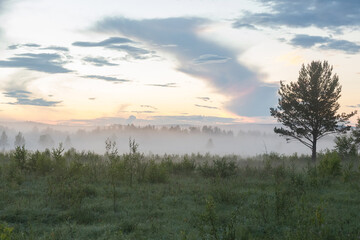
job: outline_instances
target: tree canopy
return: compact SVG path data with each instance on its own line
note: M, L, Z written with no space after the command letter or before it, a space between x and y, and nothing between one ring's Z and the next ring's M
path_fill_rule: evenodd
M348 121L356 112L352 112L348 114L344 113L337 113L340 107L338 101L341 95L341 87L338 75L332 73L333 67L326 61L313 61L307 65L302 65L297 81L286 84L280 81L280 88L278 92L279 96L277 108L270 108L271 115L279 121L284 127L274 128L275 133L286 137L287 140L296 139L312 150L312 159L316 161L316 151L317 141L321 138L329 134L337 132L345 132L351 128L347 125Z

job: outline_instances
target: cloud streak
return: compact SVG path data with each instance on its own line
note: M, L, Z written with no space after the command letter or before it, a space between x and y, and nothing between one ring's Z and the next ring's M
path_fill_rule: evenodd
M45 100L42 98L30 98L30 97L32 93L24 90L12 90L10 91L4 92L4 95L7 97L16 99L16 102L9 102L6 104L17 105L24 105L41 106L48 107L55 106L60 103L62 102L60 101L49 101Z
M68 48L59 46L48 46L50 47L45 47L40 49L46 50L50 50L59 51L68 52L69 50Z
M241 24L247 24L264 26L269 27L278 26L301 27L307 27L314 26L320 28L334 28L355 27L357 28L360 21L360 1L356 0L349 0L345 1L341 0L334 0L330 1L324 0L294 0L290 1L286 0L257 0L269 8L269 12L261 13L254 13L248 12L242 17L233 23L233 27L241 26Z
M97 75L85 75L87 76L82 76L83 78L87 78L103 80L115 83L120 83L129 82L132 80L122 79L121 79L113 77Z
M213 109L219 109L219 108L211 106L203 105L195 104L196 107L204 108Z
M195 59L193 59L193 62L196 64L206 64L221 63L225 63L229 60L231 59L231 58L220 56L212 54L204 54Z
M208 102L206 101L210 101L210 98L208 97L197 97L198 99Z
M135 59L147 59L153 57L155 53L154 51L149 51L145 49L137 47L128 44L138 44L129 38L115 37L111 37L107 39L99 42L75 42L72 44L73 46L84 47L103 47L107 49L111 49L127 53L128 55L129 56Z
M36 71L48 73L67 73L72 71L63 67L63 65L67 63L67 61L63 60L61 55L54 53L37 53L39 54L31 53L25 53L23 54L16 54L16 57L11 57L6 60L0 60L0 67L15 68L23 68Z
M133 41L131 39L118 37L111 37L107 39L99 42L83 42L79 41L72 43L73 46L84 47L104 47L111 46L114 44L120 44L129 43L133 43Z
M320 48L320 49L331 50L337 50L342 51L349 54L355 54L359 52L360 52L360 45L357 44L349 41L343 40L338 40L327 37L318 36L314 36L302 34L297 34L299 35L295 35L295 37L290 40L290 44L295 46L299 46L304 48L308 48L316 46Z
M89 57L84 57L82 60L93 65L101 67L104 66L118 66L119 64L112 63L108 61L108 60L103 57L91 57L87 56Z
M176 83L167 83L163 84L147 84L147 86L161 87L166 88L173 88L178 87Z
M157 108L153 106L149 105L140 105L140 107L145 108L149 108L155 110L157 110Z

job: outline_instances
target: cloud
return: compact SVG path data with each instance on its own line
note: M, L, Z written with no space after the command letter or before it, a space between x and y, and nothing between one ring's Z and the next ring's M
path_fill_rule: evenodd
M133 113L141 114L146 113L153 113L156 111L130 111Z
M18 47L21 45L17 44L13 44L15 45L9 45L8 48L9 50L13 50L18 49Z
M291 39L290 44L294 45L295 46L300 46L306 48L311 47L319 43L326 43L329 41L329 37L313 36L302 34L298 34L293 38Z
M360 104L356 104L358 105L348 105L345 107L356 108L360 108Z
M349 54L355 54L360 52L360 45L357 44L349 41L343 40L332 40L325 44L320 46L320 48L324 49L333 50L337 50L345 52Z
M60 103L62 102L60 101L49 101L45 100L42 98L30 98L30 95L33 93L23 90L10 90L12 91L4 92L5 97L14 98L16 99L16 102L10 102L6 104L19 105L27 105L40 106L44 106L48 107L51 106L55 106Z
M130 81L130 80L115 78L116 77L112 77L97 75L87 75L85 76L81 76L84 78L98 79L107 81L115 83L131 82Z
M6 8L6 6L9 1L10 0L0 0L0 15L3 13ZM2 31L2 26L4 26L4 25L3 23L0 27L0 38L1 40L3 29Z
M193 59L193 62L196 64L205 64L220 63L224 63L231 59L231 58L220 56L212 54L204 54L195 59Z
M230 111L238 113L239 115L253 117L270 115L269 106L275 107L277 102L271 101L270 103L265 101L277 99L276 94L274 97L274 92L277 92L279 87L275 85L263 86L257 87L251 90L251 94L250 94L245 98L239 97L228 103L226 106Z
M6 60L0 60L0 67L17 68L24 68L30 70L48 73L64 73L71 72L71 70L65 68L61 65L68 63L62 59L62 56L56 53L42 53L38 54L30 53L25 53L23 54L16 54L16 57L11 57Z
M36 48L41 47L41 45L33 43L26 43L28 44L23 44L23 46L27 47L31 47Z
M29 43L25 44L19 44L9 45L8 48L9 50L13 50L18 49L23 47L38 48L39 48L42 50L48 50L63 51L68 52L69 50L68 48L64 47L56 46L52 46L44 47L40 48L41 47L41 45L33 43Z
M118 64L112 63L108 61L108 60L103 57L84 57L83 59L84 61L96 66L118 66Z
M334 0L330 1L326 0L294 0L290 1L286 0L257 0L269 9L269 12L254 13L246 12L244 16L236 20L233 24L235 27L244 23L253 25L257 25L271 27L278 26L301 27L307 27L314 26L320 28L326 28L331 29L335 28L354 27L358 28L360 20L360 1L356 0Z
M153 57L155 53L154 51L149 51L145 49L129 45L129 43L133 44L137 43L128 38L114 37L112 37L105 40L98 42L74 42L72 45L80 47L102 47L119 51L125 52L130 56L135 59L147 59Z
M359 52L360 50L360 45L357 44L349 41L343 40L338 40L327 37L318 36L314 36L302 34L297 34L299 35L295 35L295 37L290 40L290 44L295 46L299 46L305 48L309 48L314 46L318 46L320 49L333 50L337 50L345 52L349 54L354 54Z
M259 30L253 25L249 24L240 22L241 21L237 21L235 22L231 25L235 28L244 28L252 30Z
M45 47L40 49L46 50L50 50L61 51L68 52L69 50L68 48L59 46L48 46L50 47Z
M155 52L153 51L149 51L145 49L140 48L131 46L129 45L111 45L106 47L109 49L112 49L125 52L130 56L134 58L135 59L147 59L153 57L154 57Z
M204 105L201 105L195 104L196 107L206 108L211 109L219 109L216 107Z
M129 43L133 43L133 41L131 39L118 37L111 37L107 39L99 42L80 42L80 41L72 43L73 46L86 47L103 47L110 46L114 44L120 44Z
M13 50L23 47L37 48L41 47L41 45L33 43L28 43L26 44L19 44L9 45L8 48L9 50Z
M157 108L153 106L149 105L140 105L140 107L145 108L150 108L156 110L157 110Z
M159 87L170 88L179 87L175 84L177 83L166 83L164 84L147 84L147 86L152 86Z
M234 106L243 106L242 103L248 97L253 98L254 94L261 99L262 109L268 108L276 104L277 96L276 98L277 89L271 88L264 88L263 91L269 91L264 96L269 97L265 100L262 95L257 94L256 89L261 88L262 84L260 75L237 61L238 53L230 49L198 36L198 32L210 24L209 20L200 18L178 18L156 19L134 20L118 17L120 18L107 18L97 23L94 30L104 33L108 32L111 33L117 32L127 37L156 46L165 52L169 52L176 57L179 63L178 70L184 73L207 80L210 85L214 87L220 92L232 98L228 104L237 114L242 113L248 116L245 112ZM226 63L218 64L196 64L193 59L202 60L210 60L211 57L215 58L217 57L216 61L226 61ZM261 116L269 116L269 110L258 112ZM149 84L152 86L169 87L170 85L154 84ZM249 109L259 107L252 104ZM171 45L176 47L162 47ZM253 110L248 113L253 113Z
M210 101L210 98L208 97L197 97L197 98L202 100L205 101Z
M153 116L153 119L163 123L170 122L174 124L179 124L177 123L183 124L188 123L192 124L199 123L232 123L236 121L236 119L232 118L227 118L212 116L191 115L190 115L188 116Z

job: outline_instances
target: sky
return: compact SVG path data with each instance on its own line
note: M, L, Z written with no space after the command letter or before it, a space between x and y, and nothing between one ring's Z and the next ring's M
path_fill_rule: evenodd
M360 7L360 1L356 0L203 0L133 0L129 1L117 0L0 0L0 122L31 121L51 124L72 125L104 125L117 123L124 124L204 124L273 123L277 121L270 117L269 108L277 105L279 82L296 81L302 64L307 64L314 60L327 60L334 68L333 72L338 74L342 86L341 113L360 109Z

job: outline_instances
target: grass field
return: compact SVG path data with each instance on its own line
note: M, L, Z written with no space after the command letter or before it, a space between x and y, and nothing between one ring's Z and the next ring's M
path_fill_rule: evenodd
M145 156L139 153L135 142L130 143L131 151L127 154L118 155L115 144L108 142L105 156L89 152L77 152L73 149L65 152L61 147L43 152L31 152L19 147L14 151L0 154L0 239L360 239L360 173L357 159L341 161L337 154L331 152L319 154L319 161L315 164L306 156L281 156L272 153L244 159L237 156L183 155Z

